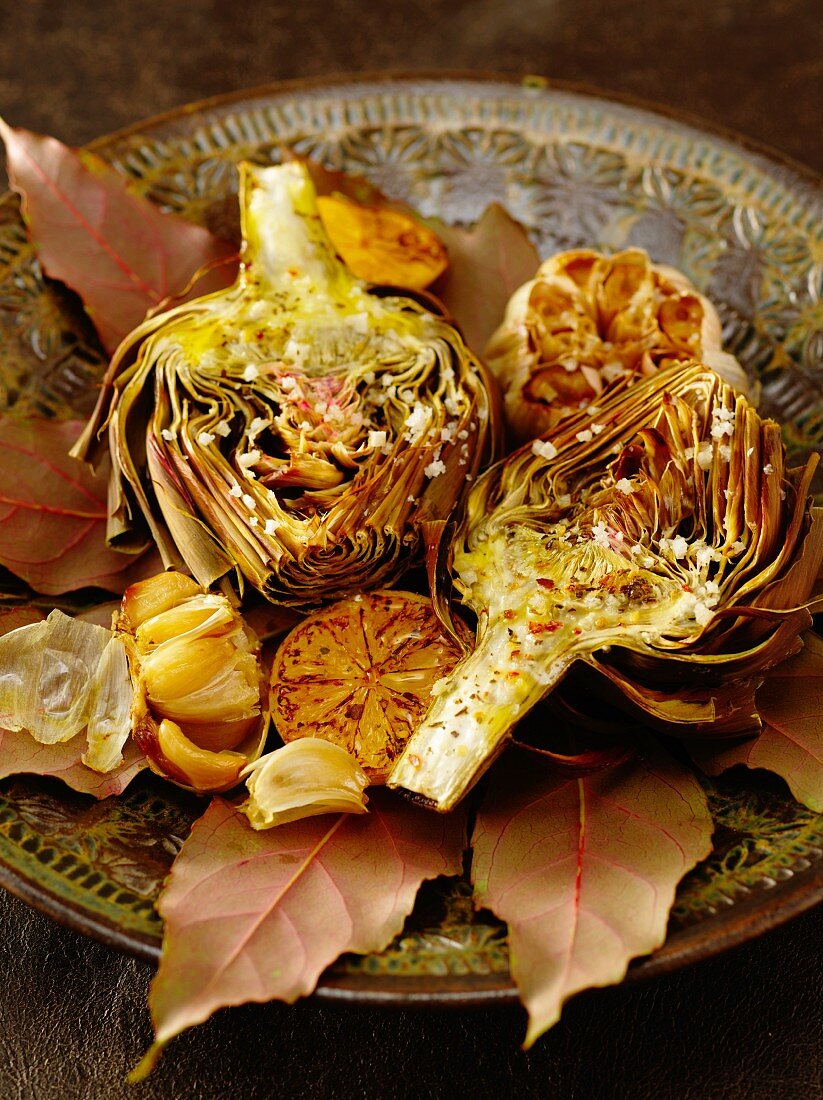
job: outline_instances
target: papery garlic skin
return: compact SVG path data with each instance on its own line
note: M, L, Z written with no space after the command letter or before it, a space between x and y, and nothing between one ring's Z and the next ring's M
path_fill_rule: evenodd
M365 791L369 779L353 756L337 745L322 739L306 737L296 740L259 758L244 770L250 798L240 807L255 830L266 829L304 818L329 813L350 813L361 814L367 812Z
M50 745L69 741L85 729L89 746L82 758L87 766L98 772L108 772L122 762L122 751L131 730L130 711L132 692L123 645L106 628L67 616L55 609L45 620L18 628L0 637L0 725L10 730L27 730L38 743Z

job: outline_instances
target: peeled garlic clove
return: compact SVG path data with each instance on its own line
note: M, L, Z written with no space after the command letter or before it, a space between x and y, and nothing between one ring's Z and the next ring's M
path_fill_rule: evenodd
M253 828L261 830L304 818L329 813L367 813L365 790L369 780L353 756L337 745L319 738L301 738L267 754L248 766L245 771L250 797L240 808L247 816Z
M266 681L259 658L259 642L223 594L208 593L182 574L164 573L128 590L114 628L125 642L134 692L132 715L134 737L155 772L196 792L227 790L238 782L241 770L260 755L264 746L269 716L264 705Z

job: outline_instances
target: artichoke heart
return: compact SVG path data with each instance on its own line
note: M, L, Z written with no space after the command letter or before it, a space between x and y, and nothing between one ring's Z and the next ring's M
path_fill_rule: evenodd
M265 168L241 164L240 197L244 243L240 273L234 287L178 306L143 323L114 356L96 411L74 453L89 458L98 432L107 424L113 464L108 535L110 544L133 550L146 540L146 526L169 568L185 566L205 588L235 569L273 601L302 607L385 584L398 575L421 548L421 524L445 518L495 445L496 424L488 377L452 325L409 293L370 287L340 262L322 226L310 177L302 164L291 163Z
M269 721L264 705L265 676L259 660L259 642L224 595L205 592L193 579L172 571L143 580L127 589L114 624L116 635L125 646L133 689L131 720L133 735L155 773L197 792L226 790L236 785L243 769L261 755Z
M538 437L581 408L601 401L604 391L620 388L673 363L700 360L745 393L748 387L746 375L734 356L722 350L720 320L712 303L696 291L684 274L669 266L653 264L643 249L631 248L609 257L586 248L560 253L544 261L533 279L518 289L509 301L504 319L485 347L484 359L503 387L506 422L517 444Z
M478 616L476 648L433 690L433 702L388 779L389 785L416 792L444 812L456 803L501 750L518 720L559 683L574 660L609 666L610 680L637 705L660 717L660 684L691 689L702 679L713 685L745 684L799 646L798 636L811 620L805 607L823 555L823 529L811 505L809 486L817 455L801 470L786 470L779 425L763 418L713 371L695 363L663 370L604 402L596 418L584 411L564 422L552 435L521 448L483 475L470 493L453 552L453 569L464 600Z

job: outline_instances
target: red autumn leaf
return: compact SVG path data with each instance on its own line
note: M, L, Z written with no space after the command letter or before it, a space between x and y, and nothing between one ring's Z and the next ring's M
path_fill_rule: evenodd
M46 617L36 608L30 604L12 605L0 608L0 636L20 627L40 621Z
M323 196L339 194L363 205L378 206L389 206L399 209L411 210L407 205L389 198L374 184L362 176L332 169L310 158L301 156L288 148L284 148L282 155L284 162L296 161L304 165L308 171L317 194Z
M489 908L508 924L512 976L530 1016L525 1045L529 1046L558 1019L564 1000L581 989L620 982L632 958L650 953L663 942L677 884L684 874L711 850L712 822L703 790L691 773L656 747L620 767L577 780L560 780L530 754L509 752L494 774L475 826L472 875L477 905Z
M475 226L470 229L448 226L438 222L432 225L445 245L449 256L449 267L433 289L439 296L462 330L467 343L475 352L481 354L488 339L501 322L509 299L514 291L534 276L540 262L539 254L522 225L510 216L503 207L496 203L489 206Z
M157 907L165 923L163 956L149 997L157 1040L138 1073L148 1070L158 1049L180 1031L204 1020L219 1007L275 998L291 1002L313 990L322 971L343 953L381 951L400 930L423 880L461 872L465 819L461 813L439 817L383 790L370 791L368 815L326 815L286 824L265 832L255 832L230 803L217 798L193 828L173 866Z
M74 790L100 799L121 794L132 780L146 765L144 756L131 741L124 746L122 763L110 772L99 773L82 764L81 757L87 746L85 735L81 733L67 742L45 745L39 743L25 730L13 732L0 728L0 779L16 774L33 774L58 778Z
M82 430L80 421L22 420L0 419L0 469L4 470L0 486L0 563L40 592L53 595L93 585L115 591L122 590L124 570L138 567L134 556L111 551L105 546L107 478L94 476L84 464L69 457L67 452Z
M713 746L707 742L693 743L689 748L695 761L706 774L715 775L737 764L772 771L784 779L797 800L817 812L823 812L823 639L809 632L804 637L804 648L799 654L776 667L756 693L756 705L763 723L762 732L756 738Z
M112 352L124 337L143 320L147 312L173 296L183 294L198 271L210 264L217 264L195 287L199 295L232 283L236 267L227 261L234 249L202 228L161 210L146 199L129 191L123 178L94 154L69 148L57 140L10 127L0 119L0 134L6 145L10 183L23 197L23 214L45 272L67 284L80 295L106 349Z

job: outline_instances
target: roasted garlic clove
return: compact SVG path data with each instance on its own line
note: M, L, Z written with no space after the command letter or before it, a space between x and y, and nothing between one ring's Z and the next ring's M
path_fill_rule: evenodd
M317 738L306 737L290 743L260 758L245 769L250 797L241 807L254 829L265 829L307 817L330 813L367 813L365 790L369 780L354 757L336 744Z
M136 584L126 591L114 628L125 643L134 690L132 721L134 737L155 772L197 792L227 790L238 782L241 770L260 755L264 746L268 717L264 704L265 680L259 658L259 642L224 595L206 592L192 580L179 573L164 573Z

